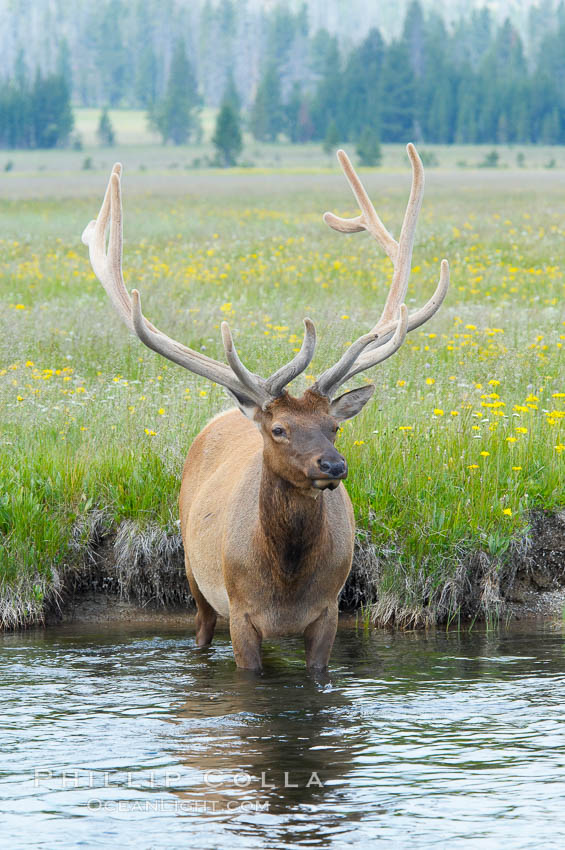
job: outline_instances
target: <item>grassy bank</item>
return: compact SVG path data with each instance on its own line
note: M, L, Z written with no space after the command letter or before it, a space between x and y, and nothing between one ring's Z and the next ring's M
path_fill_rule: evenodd
M432 324L412 334L399 353L368 376L378 385L375 400L341 432L340 445L350 463L349 493L378 556L374 593L380 613L419 611L442 597L464 564L483 552L492 564L503 564L533 509L564 507L565 430L564 305L565 234L562 172L430 172L417 237L408 306L419 306L434 290L442 256L450 260L453 282L446 303ZM43 602L72 563L78 563L77 530L90 528L88 518L102 510L108 531L132 521L138 528L178 533L176 502L183 459L194 436L210 416L228 404L222 391L160 359L127 334L90 269L79 234L98 209L107 174L58 174L45 199L41 173L25 177L29 200L0 200L0 409L0 577L4 619L22 622L40 618ZM141 289L145 314L174 337L221 358L219 323L228 318L247 366L263 374L274 370L298 346L304 314L314 319L321 341L306 384L377 318L392 269L366 234L340 235L326 229L320 215L328 207L346 215L355 212L345 182L338 175L293 176L198 174L171 175L174 187L157 171L128 173L125 157L125 284ZM398 234L409 184L407 172L367 174L366 183L385 222Z

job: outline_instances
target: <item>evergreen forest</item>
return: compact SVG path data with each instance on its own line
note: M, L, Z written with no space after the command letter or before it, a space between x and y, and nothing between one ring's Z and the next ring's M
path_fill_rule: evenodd
M72 107L129 108L146 109L150 125L160 133L164 143L181 144L201 136L200 110L205 106L222 111L221 159L230 163L239 147L240 122L257 140L300 142L334 140L356 142L371 153L379 141L472 144L520 143L565 144L565 4L544 0L529 8L527 37L510 17L500 21L486 8L471 7L463 16L449 22L419 0L408 3L397 33L359 26L359 39L314 26L311 3L262 4L221 0L197 3L103 0L94 7L81 0L72 5L41 0L31 8L32 32L42 32L27 39L15 23L22 18L22 0L0 0L1 13L8 24L0 38L0 147L50 147L68 144L73 124Z

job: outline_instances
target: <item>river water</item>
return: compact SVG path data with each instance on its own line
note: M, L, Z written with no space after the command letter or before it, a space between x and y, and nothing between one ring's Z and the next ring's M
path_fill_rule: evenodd
M565 631L561 625L531 625L493 631L394 633L345 627L339 630L332 657L330 682L316 681L305 673L301 641L290 639L264 648L265 672L258 678L235 669L228 633L220 630L212 649L196 650L192 630L167 627L62 627L0 637L0 847L5 848L229 848L337 848L374 846L397 848L563 848L565 844Z

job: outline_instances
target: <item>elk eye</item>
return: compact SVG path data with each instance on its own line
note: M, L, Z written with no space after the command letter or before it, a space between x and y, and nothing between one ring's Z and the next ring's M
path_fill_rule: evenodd
M286 434L285 433L284 429L280 426L274 426L272 430L272 434L277 437L283 436Z

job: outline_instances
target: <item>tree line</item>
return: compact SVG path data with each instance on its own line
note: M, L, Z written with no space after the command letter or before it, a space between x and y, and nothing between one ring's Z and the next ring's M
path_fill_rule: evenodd
M357 141L359 158L367 164L378 163L380 142L404 142L411 140L445 144L520 143L565 144L565 4L558 7L553 28L541 40L535 62L528 62L521 39L509 20L496 28L487 9L476 12L449 31L441 17L433 13L425 15L417 0L409 6L401 37L386 44L378 30L374 29L344 57L337 38L321 30L312 39L313 80L295 81L284 89L285 50L273 51L267 59L246 116L248 128L258 141L275 141L283 134L292 142L325 141L329 149L341 141ZM174 89L173 82L178 74L177 84L195 117L191 129L197 130L198 89L188 56L178 59L185 49L180 41L171 68L168 91ZM238 122L241 101L230 73L222 102L223 121ZM178 122L179 113L177 100L171 118ZM168 93L159 108L167 112ZM189 80L190 99L181 80Z
M311 88L295 81L286 99L283 95L279 70L274 60L265 67L250 113L250 128L257 139L273 139L284 131L292 141L320 140L333 136L339 140L358 140L370 131L385 142L422 141L432 143L565 143L565 4L558 6L553 29L541 40L535 60L528 63L521 39L509 20L496 28L486 8L474 14L449 31L441 17L433 13L425 16L419 3L414 1L408 9L401 38L386 44L378 30L373 30L344 57L337 39L325 33L317 33L318 78Z
M325 29L310 33L307 4L296 9L282 3L251 19L247 5L225 0L200 6L197 27L188 7L168 6L158 19L151 11L154 0L140 0L126 12L123 0L102 0L80 69L73 60L75 46L61 39L53 72L37 72L34 83L27 80L21 53L10 77L0 84L0 144L7 146L47 146L64 143L72 126L70 102L103 106L141 105L147 110L150 122L166 142L177 144L201 137L199 111L203 105L221 107L214 140L231 139L230 145L216 146L224 164L229 164L241 148L241 128L245 125L257 140L272 141L284 136L292 142L323 141L330 147L338 141L356 141L365 161L378 159L378 142L475 143L565 143L565 2L553 9L548 2L530 12L531 41L528 52L510 19L497 26L487 8L474 11L448 27L439 14L425 11L417 0L410 3L399 37L386 41L378 29L371 29L357 45L345 46ZM239 38L246 21L261 47ZM125 40L124 19L135 24L127 36L140 47L132 52ZM84 71L97 84L96 92L86 85Z

